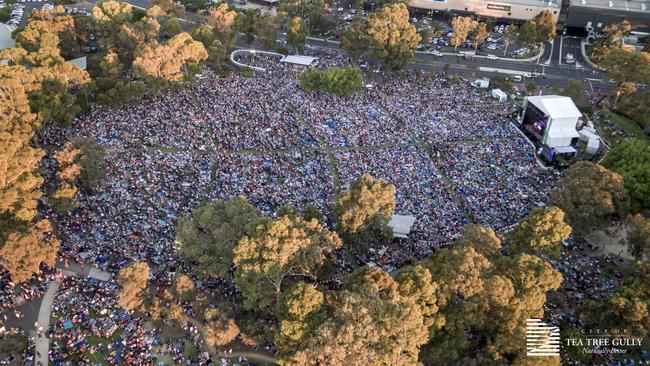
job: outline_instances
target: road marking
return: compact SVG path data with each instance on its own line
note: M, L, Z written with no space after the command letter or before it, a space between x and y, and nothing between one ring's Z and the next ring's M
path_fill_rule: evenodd
M477 71L491 72L507 74L513 75L517 75L524 76L532 74L529 72L517 70L503 69L487 67L483 67L479 66Z
M559 54L558 59L558 65L562 65L561 58L562 60L562 53L563 49L562 44L563 46L563 41L564 37L561 37L560 40Z
M592 93L594 91L591 80L587 80L589 85L589 87Z

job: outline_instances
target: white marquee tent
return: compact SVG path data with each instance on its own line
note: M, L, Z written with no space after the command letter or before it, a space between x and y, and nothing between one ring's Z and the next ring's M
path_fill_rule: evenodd
M536 107L548 117L548 123L544 137L543 143L550 147L558 147L571 145L572 140L579 137L576 127L579 119L582 115L570 98L556 95L544 95L542 96L535 96L527 97L527 101Z
M412 216L400 215L395 214L391 219L388 224L388 225L393 231L394 236L400 238L407 238L416 219Z

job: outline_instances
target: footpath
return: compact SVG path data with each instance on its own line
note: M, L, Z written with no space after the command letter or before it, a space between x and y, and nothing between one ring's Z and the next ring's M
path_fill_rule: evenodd
M35 337L35 366L48 366L49 344L50 340L45 333L49 328L52 307L55 295L60 285L60 281L51 281L47 283L47 290L43 298L39 309L38 318L38 326L42 328L45 332L39 332L37 328L32 332ZM100 280L104 281L108 280L112 277L111 273L100 270L94 267L88 267L82 266L76 263L71 263L68 267L64 267L61 262L57 267L66 278L75 274L80 274Z

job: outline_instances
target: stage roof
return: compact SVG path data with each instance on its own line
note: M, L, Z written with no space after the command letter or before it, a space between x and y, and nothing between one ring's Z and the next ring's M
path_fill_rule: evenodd
M545 95L543 96L535 96L527 97L527 100L538 108L547 115L553 119L574 118L580 118L582 115L573 102L569 97L553 95Z
M298 55L290 55L285 57L282 61L282 62L299 65L305 66L309 66L318 58L308 56Z
M416 219L412 216L400 215L394 215L390 221L389 221L388 225L392 228L394 236L400 238L407 238Z

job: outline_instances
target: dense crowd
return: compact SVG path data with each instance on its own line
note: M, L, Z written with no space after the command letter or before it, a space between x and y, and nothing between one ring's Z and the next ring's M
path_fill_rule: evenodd
M542 170L537 164L531 148L526 141L518 137L506 140L459 142L440 144L438 164L447 174L471 215L478 223L500 229L515 223L525 216L530 209L537 206L545 206L549 199L551 191L556 187L559 181L559 174L552 170Z
M56 364L66 365L95 364L97 357L112 365L126 364L131 365L150 365L154 363L152 352L156 339L155 332L143 328L143 319L130 315L117 304L118 285L113 282L100 281L92 278L69 277L62 282L55 297L52 309L53 323L48 335L52 340L48 358Z
M98 107L75 122L81 134L113 148L107 159L109 170L106 186L100 194L79 193L80 208L59 217L64 253L77 260L94 262L106 269L117 270L130 260L146 259L155 264L177 259L173 244L175 222L204 202L244 195L265 214L272 214L280 206L290 204L300 208L309 203L314 204L331 224L330 208L333 203L336 188L341 191L364 172L391 182L397 189L397 213L416 217L412 235L404 245L410 254L422 257L438 246L449 244L464 223L472 221L496 228L502 228L517 222L533 207L547 203L549 192L556 184L557 174L537 166L532 149L511 125L504 113L511 106L496 101L463 82L455 84L412 74L389 78L366 86L351 98L342 98L321 92L307 93L300 88L294 69L277 64L266 72L247 77L234 73L218 78L203 79L183 91L171 92L144 100L132 108L113 109ZM330 51L309 49L305 53L317 57L319 67L350 64L350 59ZM274 62L273 57L240 53L236 56L240 62L269 64ZM386 261L397 266L404 260L405 254L388 252ZM140 150L137 145L158 146L160 150Z
M333 227L331 209L337 192L347 189L352 180L367 172L396 186L396 214L414 216L416 220L408 239L367 253L336 251L332 283L339 286L354 267L351 258L359 264L373 262L390 272L412 258L422 258L438 247L450 245L465 223L475 222L501 230L521 220L532 208L548 204L550 191L557 185L559 174L539 167L532 148L508 121L511 104L498 102L462 81L458 83L410 74L370 82L350 99L319 92L307 93L301 89L294 70L278 64L273 57L240 53L236 61L268 69L249 78L236 73L218 78L204 78L182 90L169 91L157 96L148 96L126 108L96 107L75 121L72 129L51 128L37 140L53 148L77 136L89 137L107 148L107 179L99 190L77 192L78 207L67 213L49 212L57 227L62 257L115 272L134 260L145 260L154 268L153 281L161 288L172 285L168 275L181 265L174 245L175 223L203 203L243 195L265 215L273 215L280 206L289 204L301 209L309 202L324 214L326 226ZM54 300L51 326L46 335L52 339L49 358L55 365L94 364L99 358L107 364L151 365L163 358L185 365L206 364L207 352L188 359L185 339L163 337L160 330L121 308L116 302L119 286L114 282L73 276L62 281ZM588 256L575 254L553 262L566 275L562 287L580 303L584 294L600 300L619 284L616 280L600 277L600 265ZM3 310L15 310L17 302L41 296L54 271L48 271L27 283L15 286L0 266L0 298ZM338 52L308 48L305 53L318 58L317 67L348 66L352 60ZM233 301L239 294L232 284L216 279L202 284L201 292ZM198 349L205 348L196 328L185 324L186 340ZM576 322L575 313L555 311L553 320ZM34 360L32 345L22 357ZM181 304L189 316L194 315L192 307ZM600 278L592 290L593 278ZM223 359L222 364L238 364Z
M322 212L326 212L333 203L332 175L329 169L329 162L326 155L320 152L307 150L303 152L285 153L241 154L218 154L216 163L215 180L217 186L212 193L222 190L220 196L211 198L226 198L243 195L264 214L271 215L281 206L289 204L301 209L309 202Z
M102 268L115 271L134 260L147 260L153 264L167 263L176 256L172 247L174 236L174 223L179 218L188 215L206 199L211 182L211 169L215 155L208 153L184 152L170 153L142 150L112 151L107 156L108 168L106 186L95 194L78 194L79 207L71 212L58 215L59 234L63 239L61 249L63 254L77 261L95 263Z
M418 250L422 256L429 248L428 243L448 244L458 233L465 221L463 214L448 192L450 188L446 183L426 151L421 146L410 146L376 150L348 151L335 153L336 165L341 181L341 189L346 189L351 181L364 173L369 173L374 177L383 179L398 187L396 194L396 205L395 214L416 216L416 220L410 236L417 244Z
M127 108L111 108L98 104L94 105L91 111L82 119L78 119L76 125L82 135L91 136L100 144L112 147L162 147L196 149L205 150L213 147L213 141L205 122L201 110L196 106L194 96L190 89L178 91L168 91L160 96L150 95Z

